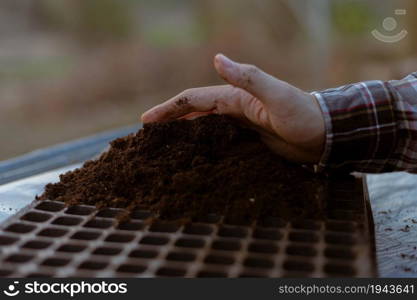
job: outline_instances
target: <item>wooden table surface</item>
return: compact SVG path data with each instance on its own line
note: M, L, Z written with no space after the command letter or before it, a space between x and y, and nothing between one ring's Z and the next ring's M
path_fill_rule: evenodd
M378 268L380 277L417 277L417 175L400 172L396 173L391 173L375 175L367 175L367 180L373 215L374 218Z

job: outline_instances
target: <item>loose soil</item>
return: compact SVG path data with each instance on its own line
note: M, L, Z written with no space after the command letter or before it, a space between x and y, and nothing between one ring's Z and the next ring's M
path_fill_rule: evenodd
M325 202L322 196L325 181L305 168L289 162L273 153L262 143L258 134L254 131L242 127L234 120L224 116L211 115L193 120L180 120L164 123L147 124L135 134L114 140L111 144L111 148L97 159L86 162L83 167L62 175L59 182L46 185L45 191L37 200L55 200L73 204L87 204L99 207L110 207L125 208L129 211L145 207L156 213L162 219L198 219L210 214L224 215L231 222L251 222L259 218L264 219L269 216L287 219L302 218L323 219Z

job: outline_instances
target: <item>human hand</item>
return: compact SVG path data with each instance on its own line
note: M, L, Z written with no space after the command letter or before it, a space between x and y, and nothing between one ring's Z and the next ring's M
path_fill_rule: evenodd
M214 66L219 74L229 85L214 86L188 89L178 95L159 105L154 107L143 114L141 119L144 123L165 121L182 118L188 119L212 113L229 115L241 120L259 132L262 139L272 150L290 160L302 163L317 163L323 150L325 135L324 119L318 103L314 96L272 76L251 65L237 63L218 53L214 59Z

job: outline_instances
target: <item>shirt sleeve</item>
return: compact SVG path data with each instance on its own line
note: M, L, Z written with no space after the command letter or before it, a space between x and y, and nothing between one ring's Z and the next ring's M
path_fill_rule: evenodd
M400 80L384 81L370 81L355 83L332 89L312 93L318 101L323 113L325 123L326 135L324 150L318 166L318 170L329 169L335 169L371 173L398 171L405 171L417 173L417 71Z

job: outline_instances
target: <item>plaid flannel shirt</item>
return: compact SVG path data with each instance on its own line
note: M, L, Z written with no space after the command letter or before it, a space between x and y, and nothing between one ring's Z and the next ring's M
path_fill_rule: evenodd
M417 71L401 80L383 81L371 81L355 83L332 89L312 93L317 99L321 107L325 121L326 137L324 151L318 166L319 170L339 168L351 171L371 173L398 171L405 171L417 173Z

